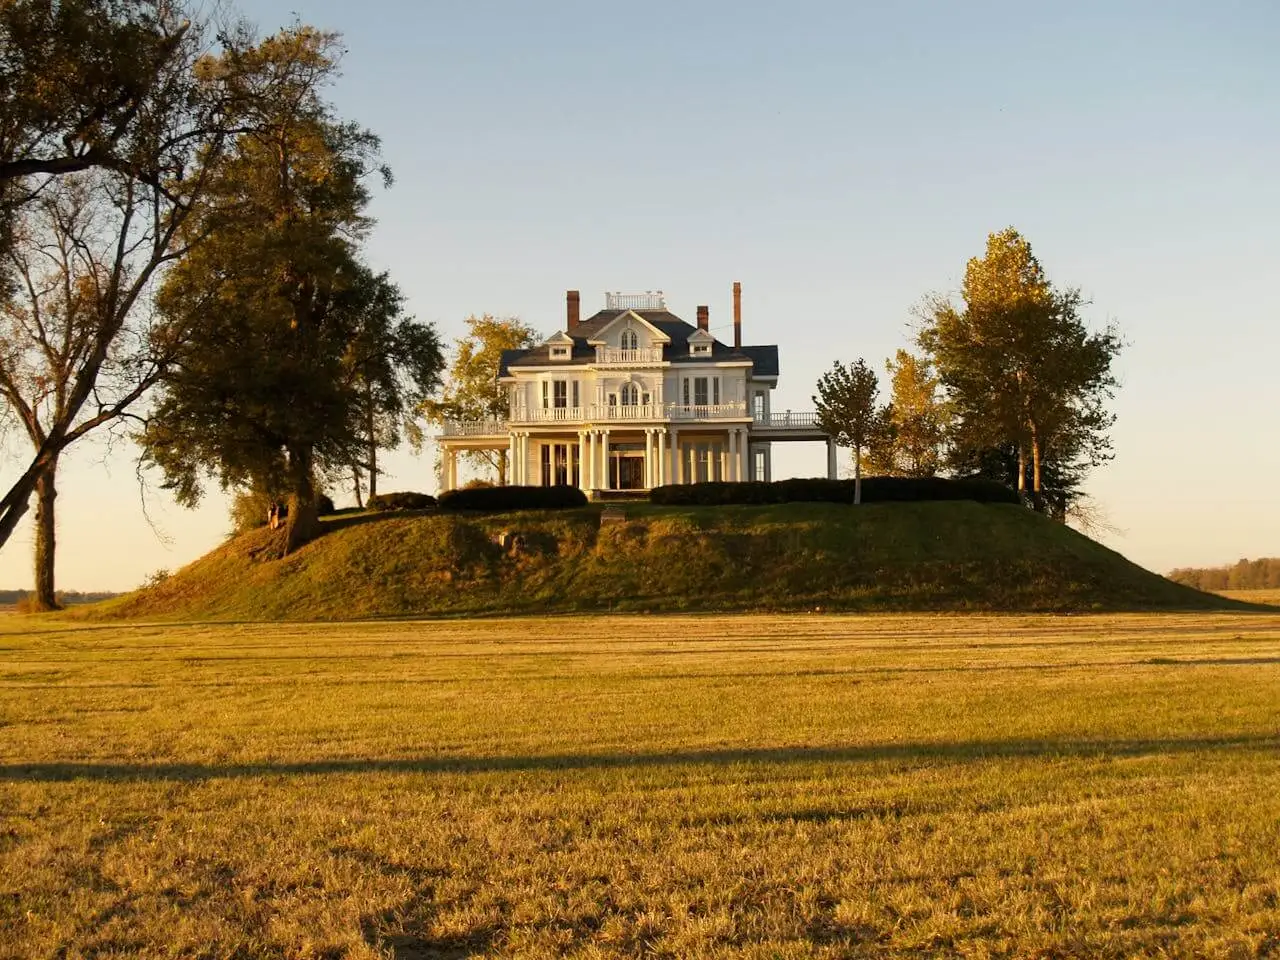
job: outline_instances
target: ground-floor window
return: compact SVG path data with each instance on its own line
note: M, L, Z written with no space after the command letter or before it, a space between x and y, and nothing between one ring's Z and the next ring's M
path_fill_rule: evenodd
M540 449L541 459L540 486L579 486L579 464L575 456L571 466L570 444L541 444Z
M766 477L766 452L762 449L756 449L753 456L754 468L752 479L758 481L764 481Z
M683 451L686 482L702 482L719 481L725 479L723 468L723 458L724 444L717 442L694 442L685 446Z

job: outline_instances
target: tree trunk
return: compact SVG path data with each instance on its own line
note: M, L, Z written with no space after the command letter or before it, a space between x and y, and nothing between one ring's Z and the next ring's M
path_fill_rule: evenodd
M369 460L367 466L368 473L369 495L370 499L377 495L377 479L378 475L377 456L377 448L374 413L372 402L370 401L367 406L367 424L369 451Z
M58 443L54 443L54 436L52 432L50 437L46 439L25 471L12 485L0 502L0 549L4 546L29 508L31 496L35 493L39 479L49 466L56 463L63 447L60 433Z
M357 509L363 509L364 505L362 497L362 490L360 469L358 465L352 465L353 481L353 486Z
M1032 462L1033 476L1032 493L1034 509L1039 512L1044 512L1044 502L1042 494L1041 477L1041 445L1037 433L1033 431L1031 440L1032 444Z
M290 488L285 536L284 555L291 553L319 535L319 523L312 471L312 452L310 447L299 447L288 450Z
M1026 453L1023 443L1019 441L1017 450L1018 466L1017 489L1020 494L1025 494L1026 490Z
M37 508L35 518L34 590L31 600L31 608L35 611L59 610L55 588L55 553L56 543L55 502L57 494L55 485L57 462L56 456L36 484Z
M504 450L498 452L497 470L498 478L498 486L507 486L508 461L508 451Z
M861 505L861 447L855 448L855 474L854 497L854 505Z

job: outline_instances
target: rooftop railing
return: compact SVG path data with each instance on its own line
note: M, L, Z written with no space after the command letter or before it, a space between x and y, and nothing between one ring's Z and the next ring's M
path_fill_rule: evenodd
M659 290L628 294L620 292L605 292L605 310L666 310L665 299L663 292Z

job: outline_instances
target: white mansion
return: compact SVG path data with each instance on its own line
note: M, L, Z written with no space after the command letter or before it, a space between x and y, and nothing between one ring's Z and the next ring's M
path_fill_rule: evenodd
M643 490L665 484L771 478L771 442L778 440L827 440L811 414L773 414L770 401L779 373L777 346L741 344L741 285L733 285L734 344L723 344L709 333L709 309L699 305L695 327L668 311L661 292L636 295L607 294L604 310L580 321L578 291L567 292L567 327L534 349L504 352L498 377L510 400L506 420L446 422L441 434L441 492L458 486L458 453L477 449L509 451L507 483L519 485L574 485L586 491ZM835 449L828 439L828 474L835 476Z

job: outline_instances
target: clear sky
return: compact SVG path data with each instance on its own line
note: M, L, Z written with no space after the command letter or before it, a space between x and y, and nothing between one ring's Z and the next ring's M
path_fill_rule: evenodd
M1108 543L1156 571L1280 553L1280 321L1280 56L1280 6L1273 1L816 3L672 2L241 0L241 9L265 31L299 18L344 33L349 52L333 96L342 113L379 133L398 182L374 201L377 228L368 255L403 287L413 312L453 340L468 313L517 314L547 334L564 323L564 290L581 288L584 312L603 306L603 291L663 289L674 312L691 319L696 303L710 303L713 329L726 332L732 280L743 281L745 340L780 344L781 375L775 409L809 409L814 382L833 359L865 358L876 367L907 341L911 307L927 292L957 290L967 258L982 253L987 234L1011 224L1028 237L1052 280L1085 290L1091 323L1117 321L1129 344L1121 360L1114 461L1087 485L1119 531ZM156 483L141 497L132 447L123 439L110 450L95 444L69 456L60 481L58 578L64 589L128 589L158 568L177 568L212 547L229 530L225 502L215 494L195 513L177 508ZM384 489L434 490L432 455L392 457ZM25 526L0 553L0 586L30 585L30 532ZM795 445L775 455L776 474L822 472L822 450Z

